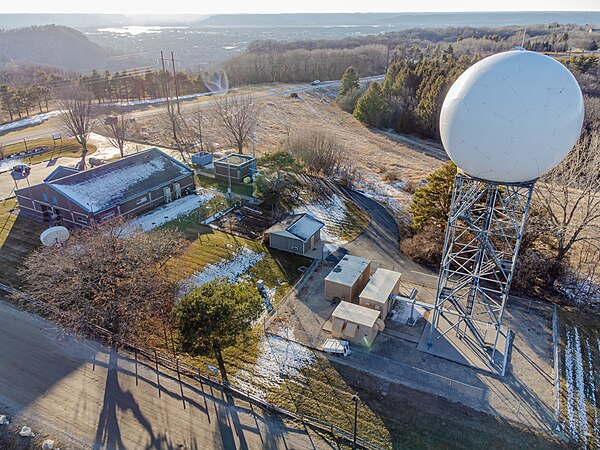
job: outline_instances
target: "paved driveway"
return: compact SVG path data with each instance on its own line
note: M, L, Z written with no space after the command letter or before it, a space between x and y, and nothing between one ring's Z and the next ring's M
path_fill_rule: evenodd
M346 195L369 214L371 222L367 229L352 242L344 246L350 254L370 259L375 267L381 267L402 272L402 279L425 286L436 286L438 273L416 263L401 253L399 249L399 235L396 223L386 208L375 201L356 191L350 190L345 190Z

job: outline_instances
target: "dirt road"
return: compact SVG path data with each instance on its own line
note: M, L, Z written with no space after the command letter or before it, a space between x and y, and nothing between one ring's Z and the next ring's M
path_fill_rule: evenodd
M282 448L291 449L333 448L312 433L284 422L277 417L267 416L260 410L242 401L224 397L220 391L184 384L183 388L186 405L184 409L177 380L163 373L158 386L156 372L148 367L138 364L139 381L136 386L136 364L126 355L118 354L92 342L63 337L57 327L38 317L19 310L0 299L0 414L8 414L15 423L31 426L35 432L43 432L55 439L61 448L130 449L275 449Z

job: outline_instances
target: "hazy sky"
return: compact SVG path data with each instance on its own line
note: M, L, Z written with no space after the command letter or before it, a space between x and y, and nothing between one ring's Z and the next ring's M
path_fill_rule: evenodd
M360 0L217 0L210 1L204 0L100 0L1 0L0 13L104 13L143 14L171 14L258 13L307 12L394 12L469 11L600 11L600 0L467 0L422 0L418 1Z

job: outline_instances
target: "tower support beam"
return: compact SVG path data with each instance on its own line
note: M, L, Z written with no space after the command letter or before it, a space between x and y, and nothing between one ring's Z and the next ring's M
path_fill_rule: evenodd
M494 358L505 307L509 292L529 210L535 181L520 183L498 183L475 178L459 173L455 179L435 302L427 346L431 348L436 345L436 341L448 333L455 333L459 339L468 333L470 340L478 343L482 354L486 355L492 365L496 365ZM442 315L446 324L453 323L451 327L445 326L445 332L438 328ZM505 368L498 367L503 373Z

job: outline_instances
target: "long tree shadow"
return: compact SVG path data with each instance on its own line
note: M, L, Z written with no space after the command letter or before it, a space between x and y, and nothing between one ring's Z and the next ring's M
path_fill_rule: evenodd
M127 449L122 439L117 415L119 410L124 411L130 411L143 428L148 432L150 439L149 448L161 448L150 423L142 413L131 392L121 389L118 378L118 353L112 349L110 352L103 405L96 432L95 443L95 448L122 449Z

